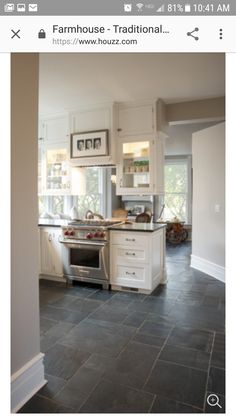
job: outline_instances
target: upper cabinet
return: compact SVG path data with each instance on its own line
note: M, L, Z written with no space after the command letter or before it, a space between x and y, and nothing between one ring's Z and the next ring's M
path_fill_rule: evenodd
M164 143L161 134L154 137L142 136L128 137L119 140L118 154L117 175L117 195L139 195L162 194L164 191L163 179L164 155Z
M117 184L116 191L117 195L141 195L164 194L164 143L166 135L161 131L164 113L164 103L159 100L154 102L153 101L142 103L123 103L118 105L118 123L116 144L117 146Z
M116 162L116 151L115 138L117 127L117 108L116 104L106 104L104 105L84 108L75 112L70 113L70 134L81 134L78 142L78 156L75 157L71 155L71 159L70 161L72 166L81 166L114 165ZM107 132L107 141L106 148L103 143L105 151L102 156L98 150L96 153L96 147L94 141L94 134L98 133L97 138L103 130ZM92 141L92 148L89 150L81 152L81 156L79 158L81 141L86 145L86 140L90 140L90 136Z
M61 117L42 119L39 125L39 144L38 163L39 167L38 172L38 190L39 194L48 195L60 195L69 194L71 189L71 181L70 183L71 173L69 159L69 131L68 116L61 116Z
M156 129L156 103L141 104L139 105L135 104L123 103L118 105L118 128L117 126L118 137L124 137L132 135L153 134Z
M68 116L61 116L56 118L44 119L42 122L42 127L43 137L46 143L50 143L54 142L55 143L64 142L68 141L69 137L69 129Z

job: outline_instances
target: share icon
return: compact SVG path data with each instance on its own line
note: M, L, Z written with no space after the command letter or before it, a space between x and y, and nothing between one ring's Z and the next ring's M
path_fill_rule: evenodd
M199 40L199 37L193 35L194 32L198 32L199 30L199 29L197 26L195 29L190 32L187 32L187 36L191 36L192 37L197 41Z

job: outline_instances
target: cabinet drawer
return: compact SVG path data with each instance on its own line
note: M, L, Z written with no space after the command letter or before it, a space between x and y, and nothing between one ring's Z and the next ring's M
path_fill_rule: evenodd
M111 239L111 244L117 244L125 246L128 246L133 249L133 248L140 247L143 249L147 248L149 244L149 237L144 233L136 234L138 233L132 233L126 232L128 233L120 232L112 232Z
M143 267L136 267L121 265L117 264L119 265L114 266L113 269L113 274L111 279L111 283L115 285L126 286L136 288L150 289L150 282L149 267L148 265Z
M112 250L112 254L114 255L114 259L115 263L135 263L133 262L142 263L148 263L150 258L150 254L148 246L142 249L129 247L122 247L119 245L113 245Z

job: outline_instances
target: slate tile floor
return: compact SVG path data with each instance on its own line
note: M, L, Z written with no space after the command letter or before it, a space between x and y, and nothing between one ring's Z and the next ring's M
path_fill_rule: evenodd
M224 308L225 290L223 284L211 277L189 267L191 246L187 243L180 246L167 248L167 260L168 284L160 286L149 296L138 294L104 291L93 286L78 285L68 288L61 284L42 280L40 286L41 330L41 349L45 354L45 367L47 383L35 396L22 407L19 413L217 413L223 413L225 409L224 395L225 391L224 371L225 365ZM206 397L212 393L218 394L221 409L217 406L211 407L206 403Z

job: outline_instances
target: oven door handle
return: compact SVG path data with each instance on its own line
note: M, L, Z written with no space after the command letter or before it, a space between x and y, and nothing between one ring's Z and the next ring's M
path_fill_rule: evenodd
M73 240L68 241L66 240L60 240L60 243L64 244L69 246L71 244L87 246L93 246L104 247L108 243L103 241L101 242L89 241L90 242L85 241Z

